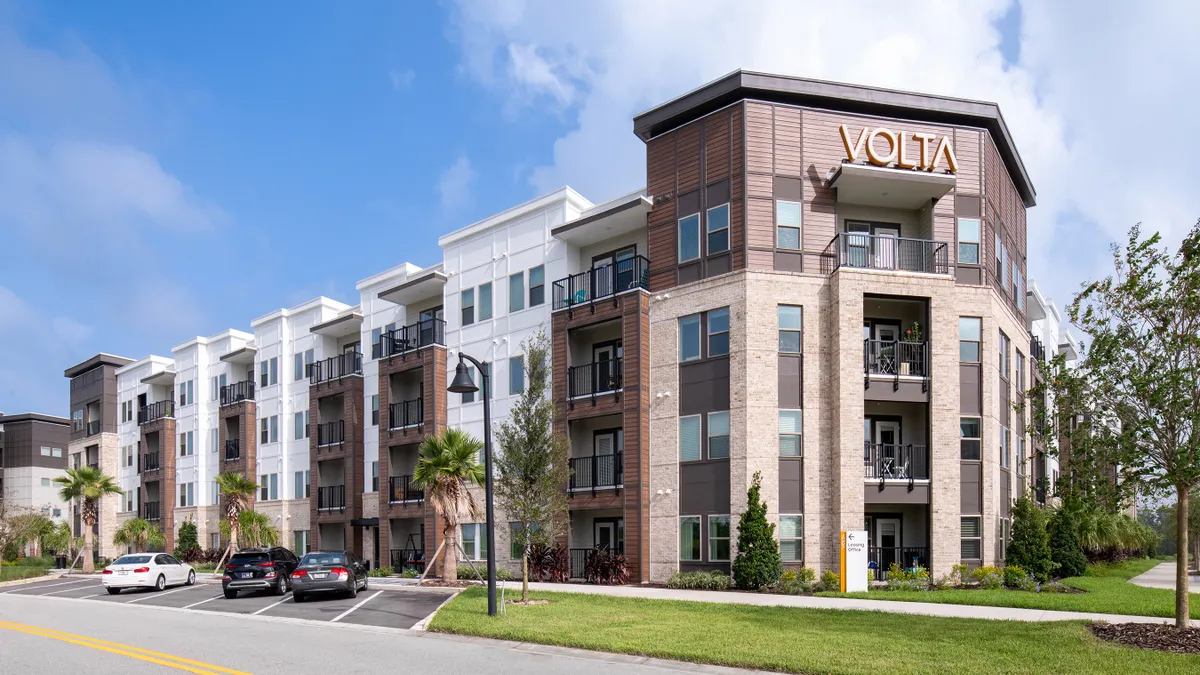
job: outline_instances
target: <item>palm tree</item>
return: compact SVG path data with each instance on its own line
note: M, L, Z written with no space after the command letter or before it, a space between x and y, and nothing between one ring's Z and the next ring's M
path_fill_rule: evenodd
M239 518L239 536L241 540L248 547L270 547L280 545L280 532L272 523L269 516L252 510L241 511ZM228 522L221 522L220 527L221 535L228 538L232 535Z
M482 486L485 480L484 466L477 462L477 454L483 443L460 429L446 429L441 434L427 436L420 446L418 463L414 471L413 482L425 488L429 500L443 520L442 579L450 582L457 581L457 532L460 512L464 509L472 519L478 519L478 506L468 489L471 484Z
M241 513L249 508L250 502L258 488L258 484L238 472L226 472L217 476L215 480L219 487L220 493L224 496L226 521L229 531L229 545L218 564L217 569L221 569L221 563L239 546L238 537L240 526Z
M121 490L113 478L104 474L98 467L83 466L76 468L66 468L66 475L54 478L54 482L60 485L59 498L66 503L81 498L80 516L84 527L84 551L82 571L86 574L94 573L92 530L98 519L100 499L109 494L121 494Z
M122 524L115 532L113 538L113 544L120 546L132 546L136 552L144 552L151 547L160 548L164 545L165 541L162 530L145 519L139 518L134 518Z

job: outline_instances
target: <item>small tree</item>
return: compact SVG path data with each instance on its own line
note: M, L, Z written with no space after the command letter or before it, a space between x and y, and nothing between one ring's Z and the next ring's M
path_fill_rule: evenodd
M196 524L192 519L182 522L179 528L174 556L181 560L190 561L198 557L201 551L198 539L198 532Z
M525 354L526 388L511 410L509 420L501 424L497 433L497 440L500 451L493 460L497 477L495 496L501 509L512 522L519 524L521 530L514 534L521 537L522 602L528 602L529 562L533 544L549 544L565 530L567 506L565 487L570 477L568 462L568 444L564 435L553 428L554 406L547 394L550 371L549 348L545 334L540 332L523 345ZM617 462L620 455L612 454L609 459Z
M221 530L222 537L227 540L229 544L218 563L216 569L221 569L223 563L239 545L239 534L241 514L249 509L254 495L258 489L258 484L241 473L234 471L230 471L218 475L215 480L219 487L220 493L224 502L224 511L225 519L222 523Z
M767 521L767 504L761 500L761 475L756 471L747 494L748 509L741 514L738 528L737 553L732 566L734 582L739 589L754 590L775 584L782 574L782 564L777 541L774 537L775 525Z
M112 477L106 475L98 468L86 466L75 468L68 468L65 475L54 478L53 482L59 485L59 498L64 502L71 502L77 499L81 501L80 512L84 533L84 549L82 571L86 574L94 573L94 549L92 528L98 520L101 500L105 495L123 493Z
M420 446L418 462L414 472L414 483L425 488L429 502L442 519L443 527L442 579L453 583L457 578L458 527L460 516L464 511L470 518L478 518L478 505L468 488L483 485L485 480L484 466L477 461L477 455L483 444L468 433L459 429L449 428L436 435L427 436ZM497 555L492 550L487 555Z
M29 508L16 505L13 501L0 497L0 551L6 552L4 560L8 560L7 553L11 552L14 560L20 546L39 531L42 526L40 514Z
M1011 537L1006 550L1006 564L1019 566L1041 581L1047 581L1054 570L1045 514L1029 497L1023 495L1012 506L1012 526Z
M135 552L144 552L152 548L159 548L163 546L165 540L162 530L148 521L141 518L134 518L125 522L114 532L113 543L118 546L131 546Z
M1082 576L1086 570L1087 559L1081 549L1076 535L1079 526L1076 516L1076 505L1065 502L1051 517L1049 523L1049 541L1051 560L1057 567L1055 574L1061 577L1069 577Z
M269 516L252 510L240 511L238 518L239 540L244 548L256 548L277 546L280 542L280 532L272 523ZM224 521L219 524L219 530L222 537L231 539L231 529L228 521Z

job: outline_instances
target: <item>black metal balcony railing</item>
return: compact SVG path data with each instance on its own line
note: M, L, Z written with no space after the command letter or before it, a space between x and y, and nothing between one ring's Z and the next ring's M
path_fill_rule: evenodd
M597 489L623 487L623 469L622 452L612 454L570 458L569 463L571 474L568 488L573 492L590 490L594 493Z
M648 289L649 261L645 256L634 256L611 264L593 268L555 281L553 285L553 309L560 309L591 302L637 288Z
M404 548L400 549L390 549L390 564L397 572L401 571L412 570L419 572L423 572L425 567L425 553L423 549L415 548Z
M1030 344L1030 354L1033 359L1038 362L1044 362L1046 359L1045 347L1039 337L1032 337Z
M424 489L413 484L411 475L402 475L389 477L389 502L393 503L410 502L423 502L425 497Z
M86 436L93 436L99 434L101 431L101 421L90 421L86 424L86 428L85 432Z
M175 413L175 401L169 399L147 405L140 409L138 415L138 421L139 425L143 425L165 417L174 417Z
M888 570L893 562L905 570L922 567L929 571L928 547L877 547L873 546L868 548L868 564L877 581L886 581Z
M622 358L613 358L605 360L573 366L568 369L569 394L571 398L581 396L594 396L605 393L621 390L623 381Z
M864 372L867 376L874 375L884 375L898 378L902 376L929 377L928 358L928 342L913 342L864 339Z
M389 405L389 429L395 429L423 424L423 399L417 399L403 401Z
M339 420L317 425L317 442L318 446L323 446L339 444L344 442L344 433L345 425L343 420Z
M928 446L910 444L904 445L880 444L864 442L864 455L865 478L869 480L879 480L881 486L888 480L908 480L910 489L914 480L929 480Z
M843 232L837 234L827 246L822 255L822 273L831 273L842 267L944 274L949 274L948 246L945 242L897 237L887 235L875 235L859 232Z
M308 366L310 384L315 384L348 376L362 374L362 354L358 352L347 352L343 354L318 361Z
M344 510L346 505L345 498L345 485L336 485L334 486L318 487L317 491L318 501L318 510Z
M142 456L142 465L140 470L142 473L156 471L160 470L160 453L156 452L151 453L144 453Z
M251 380L247 380L220 387L220 405L222 406L235 404L242 401L248 400L252 401L255 397L255 382Z
M153 522L161 520L160 509L160 502L156 501L143 502L141 517L145 520Z
M225 441L225 452L224 461L236 461L240 459L240 439L230 439Z
M586 565L590 557L602 549L595 548L573 548L569 549L570 564L570 578L575 579L581 579L585 578ZM623 545L617 544L615 553L623 554Z
M445 320L432 318L422 320L412 324L389 331L381 335L380 341L372 345L372 352L373 358L381 358L404 354L425 347L433 345L445 345Z

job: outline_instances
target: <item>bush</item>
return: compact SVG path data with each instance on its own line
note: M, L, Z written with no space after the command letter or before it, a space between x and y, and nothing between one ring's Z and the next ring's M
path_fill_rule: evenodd
M969 566L966 564L954 564L951 569L951 581L957 586L963 586L967 584L969 576L968 570Z
M820 579L821 579L820 585L822 590L827 591L840 591L840 578L839 574L830 570L826 570L821 573Z
M530 549L529 572L531 580L546 582L566 583L569 579L570 573L570 564L569 555L566 549L557 545L551 546L536 544Z
M1006 553L1006 562L1021 567L1040 581L1048 581L1055 567L1051 557L1049 538L1044 511L1025 495L1014 503L1012 510L1012 530Z
M1011 586L1017 590L1031 592L1040 592L1040 583L1029 574L1023 576L1015 581L1017 582Z
M1075 509L1065 505L1054 513L1049 522L1049 541L1052 561L1057 565L1056 576L1063 577L1083 576L1086 572L1087 560L1079 545L1076 533L1079 527Z
M1003 568L1004 585L1008 587L1016 587L1020 581L1029 574L1019 565L1011 564Z
M886 590L893 590L922 591L928 590L930 583L930 572L923 567L918 566L910 569L902 567L895 562L891 562L887 574L887 581Z
M816 575L815 571L807 567L789 568L784 571L779 581L773 589L775 593L794 595L811 592L816 585Z
M989 590L995 590L1003 587L1004 577L1001 571L994 566L989 565L979 567L971 571L970 576L981 588Z
M519 573L515 573L506 568L501 567L496 570L496 579L502 581L519 581L521 578Z
M15 542L11 542L5 546L0 554L0 560L7 562L14 562L19 555L20 549Z
M931 588L934 590L945 590L953 587L955 584L953 576L949 575L944 575L934 580L931 581Z
M585 556L584 576L587 583L606 585L620 585L628 582L628 570L626 560L622 554L614 552L608 549L594 549Z
M699 590L727 590L730 585L730 576L720 571L706 571L704 572L677 572L667 581L666 586L672 589Z
M367 573L371 577L386 577L393 576L395 572L393 567L390 566L386 567L373 568Z
M1047 593L1066 593L1073 592L1071 588L1057 581L1051 581L1041 585L1040 592Z
M413 568L409 567L401 571L399 575L402 578L410 579L412 578L416 578L420 576L420 572Z
M188 520L180 524L174 553L174 557L185 562L199 562L203 552L199 545L197 527L194 521Z
M761 473L755 472L747 496L748 509L740 516L737 544L737 554L732 565L733 577L738 589L755 590L772 586L779 580L782 574L782 563L777 542L774 537L775 525L766 521L767 505L760 499Z

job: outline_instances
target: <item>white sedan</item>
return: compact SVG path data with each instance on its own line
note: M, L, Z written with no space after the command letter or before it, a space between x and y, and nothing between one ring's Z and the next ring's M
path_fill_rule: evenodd
M146 587L161 591L169 585L193 585L196 581L196 573L192 567L165 553L141 553L122 556L102 571L102 584L110 594L118 594L123 588Z

